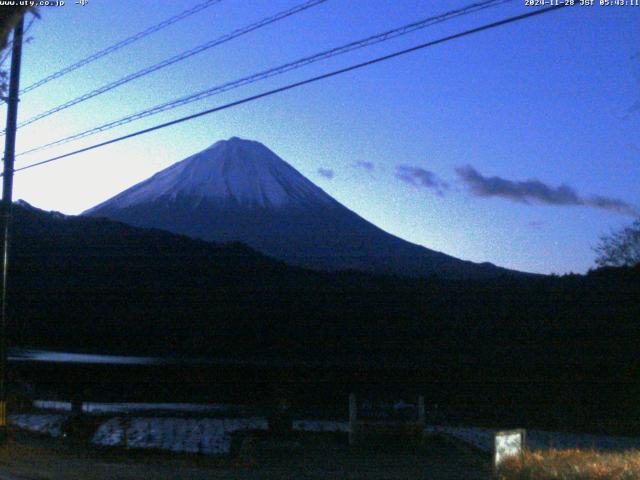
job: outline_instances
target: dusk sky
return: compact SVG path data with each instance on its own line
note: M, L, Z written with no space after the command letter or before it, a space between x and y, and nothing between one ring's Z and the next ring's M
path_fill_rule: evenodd
M320 82L16 174L14 195L44 209L75 215L221 139L235 136L260 141L339 201L382 229L405 239L460 258L539 273L585 272L594 265L593 247L601 235L631 223L640 210L640 7L593 6L563 9L436 46ZM396 27L473 3L473 0L331 0L209 50L18 130L17 152L120 118L130 113ZM133 72L300 3L305 0L223 0L201 12L22 96L18 120L26 119ZM197 4L203 0L91 0L83 7L70 0L62 7L41 7L23 54L22 87ZM215 96L65 145L17 158L17 167L348 65L531 10L522 0L516 0Z

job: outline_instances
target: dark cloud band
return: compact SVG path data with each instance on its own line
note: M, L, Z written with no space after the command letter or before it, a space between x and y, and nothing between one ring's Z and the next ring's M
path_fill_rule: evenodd
M375 167L374 163L367 161L359 161L354 165L358 168L361 168L368 171L372 172L375 168Z
M333 170L320 167L317 171L319 175L330 180L334 178L335 174Z
M401 165L396 168L396 178L408 184L418 187L429 189L434 191L439 195L443 195L445 190L446 190L450 187L446 182L442 180L434 173L419 167L403 165Z
M491 177L485 177L469 165L456 168L457 174L473 194L480 197L500 197L523 203L541 203L551 205L578 205L607 210L631 216L639 216L640 212L634 207L623 200L600 196L594 196L584 197L580 195L571 187L563 184L558 187L552 187L538 180L514 181L495 176Z

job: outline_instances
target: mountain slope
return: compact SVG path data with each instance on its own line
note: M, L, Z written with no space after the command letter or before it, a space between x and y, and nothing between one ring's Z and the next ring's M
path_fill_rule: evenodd
M325 270L352 269L371 272L415 276L437 275L455 278L480 278L510 272L491 265L468 262L407 242L380 229L337 202L262 144L233 137L175 164L88 211L84 215L105 217L142 227L153 227L202 239L220 242L240 241L261 252L291 264Z

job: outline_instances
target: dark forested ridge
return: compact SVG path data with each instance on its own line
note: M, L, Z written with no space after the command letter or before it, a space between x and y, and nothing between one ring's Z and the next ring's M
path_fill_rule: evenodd
M462 378L548 378L634 379L638 365L636 352L640 314L640 268L602 269L585 275L504 277L480 281L452 281L432 277L419 280L351 272L323 273L291 267L261 255L239 244L218 245L156 230L140 229L104 219L70 217L16 204L14 219L9 305L12 341L14 345L135 354L203 355L220 358L360 364L375 367L417 368L434 378L449 378L454 373Z

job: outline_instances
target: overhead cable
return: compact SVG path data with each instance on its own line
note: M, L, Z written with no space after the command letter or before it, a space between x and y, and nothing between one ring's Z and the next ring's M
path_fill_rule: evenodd
M167 102L146 109L109 122L33 148L19 153L18 155L23 155L57 146L108 130L203 99L275 76L333 57L389 40L460 16L469 14L512 1L513 0L486 0L481 2L474 3L465 7L434 16L352 42L309 56L232 81L228 82Z
M131 133L57 156L15 169L15 172L23 171L99 148L161 129L244 104L296 88L323 80L345 73L366 67L417 51L453 40L543 14L566 7L569 4L560 4L544 8L532 10L527 13L511 17L435 40L379 57L347 67L336 70L254 95L216 107Z
M45 84L93 62L141 39L180 21L213 5L221 2L223 0L207 0L199 4L172 17L127 38L93 54L75 63L55 72L28 86L21 90L19 94L24 94Z
M110 83L93 90L23 121L18 123L18 128L23 127L109 91L121 86L134 80L186 59L258 29L293 15L327 1L328 0L309 0L292 8L285 10L227 34L171 57L151 66L128 75Z

